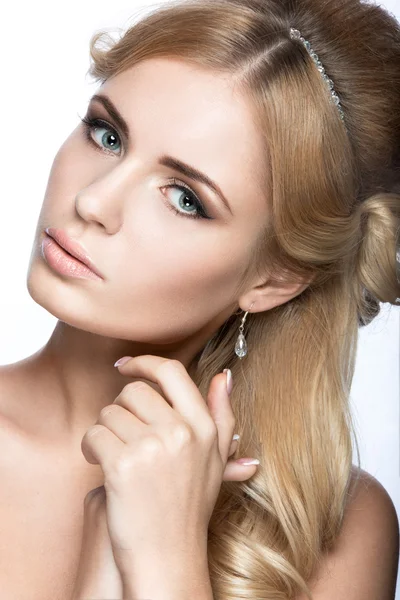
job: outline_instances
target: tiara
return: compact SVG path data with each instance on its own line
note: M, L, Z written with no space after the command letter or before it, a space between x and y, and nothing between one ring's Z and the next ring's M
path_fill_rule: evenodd
M328 77L322 64L318 56L311 47L310 43L302 37L299 30L290 27L290 38L300 40L303 44L312 58L325 81L328 84L333 102L337 107L339 111L341 120L344 122L344 112L340 103L339 97L334 89L334 84L332 80Z

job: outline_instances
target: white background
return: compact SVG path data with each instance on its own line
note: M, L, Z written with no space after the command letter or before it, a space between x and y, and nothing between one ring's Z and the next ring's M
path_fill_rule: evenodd
M0 107L2 143L0 147L1 182L0 221L0 329L1 333L0 364L13 363L32 354L47 341L56 323L56 319L33 301L26 290L26 276L33 237L53 158L62 143L78 123L78 114L83 117L89 99L97 87L85 74L89 66L89 38L94 31L101 28L127 27L139 9L146 11L147 1L106 0L69 0L68 4L44 0L5 3L0 6L1 87ZM360 331L360 341L351 399L358 431L362 467L376 477L386 488L394 502L400 519L399 420L399 308L382 304L382 312L372 324ZM386 0L380 3L400 19L400 6L397 0ZM396 600L400 600L399 582Z

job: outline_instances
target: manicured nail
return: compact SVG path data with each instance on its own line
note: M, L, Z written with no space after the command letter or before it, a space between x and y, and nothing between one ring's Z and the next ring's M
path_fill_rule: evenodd
M226 373L227 377L226 382L227 387L227 391L228 395L230 395L232 391L233 383L232 378L232 374L230 369L224 369L223 372Z
M240 434L234 434L232 440L233 441L238 440L240 438Z
M260 464L260 461L257 459L245 458L241 458L236 460L238 463L245 466L250 465L256 465Z
M133 357L127 356L121 358L115 362L114 367L117 367L126 363L126 362L132 358Z

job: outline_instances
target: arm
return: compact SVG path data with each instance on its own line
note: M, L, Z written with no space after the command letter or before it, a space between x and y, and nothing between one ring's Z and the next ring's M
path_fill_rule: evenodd
M73 594L71 600L92 600L96 599L109 600L123 599L122 581L117 567L114 560L113 552L107 526L105 507L105 488L101 486L92 490L86 495L84 505L84 519L83 534L78 572L74 584Z
M123 600L145 599L158 600L213 600L212 588L208 569L207 550L196 555L182 557L177 561L165 556L159 560L154 557L143 558L139 563L135 560L135 568L121 574L123 585Z
M323 560L317 573L309 584L314 600L394 600L397 576L399 553L399 524L395 508L389 495L385 489L373 476L362 470L361 475L356 487L352 485L350 491L351 495L346 509L341 532L333 549ZM171 598L176 597L180 585L186 583L181 579L176 581L176 587L162 578L157 578L151 589L155 599L163 598L166 590L171 590ZM198 590L195 597L203 600L212 600L211 588L207 588L209 581L205 570L198 581L204 581L203 597ZM124 598L135 598L133 582L124 579ZM186 591L191 591L190 584L193 580L193 576L188 578ZM295 600L309 600L302 593ZM146 582L151 581L151 577L145 578Z
M314 600L394 600L397 576L399 553L399 523L394 505L387 491L373 476L362 470L360 480L352 492L345 513L341 532L333 549L322 562L318 572L309 584ZM306 596L302 594L295 600L306 600Z

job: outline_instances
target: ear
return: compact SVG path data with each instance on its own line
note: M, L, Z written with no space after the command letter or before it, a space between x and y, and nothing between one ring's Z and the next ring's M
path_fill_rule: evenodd
M277 281L272 282L271 280L265 281L254 286L241 295L238 300L239 306L246 312L253 303L251 311L253 313L266 311L289 301L303 292L309 285L315 276L311 276L307 280L297 281L290 280L290 276L281 275L275 278Z

